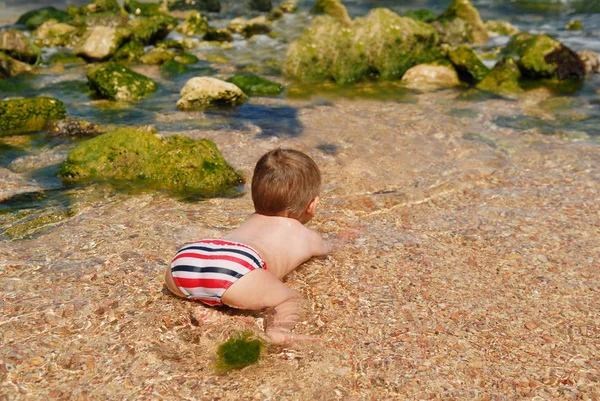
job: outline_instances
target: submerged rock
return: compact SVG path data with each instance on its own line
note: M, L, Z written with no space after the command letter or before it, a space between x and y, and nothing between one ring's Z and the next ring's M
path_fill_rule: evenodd
M33 70L32 66L26 63L17 60L7 55L0 51L0 79L21 75L22 74L31 72Z
M67 118L59 120L51 120L46 124L45 129L49 137L87 137L100 135L104 132L98 124L79 119L71 118Z
M7 29L3 30L0 30L0 52L2 52L17 60L30 64L36 64L41 59L41 52L39 48L31 43L31 42L23 32L17 29Z
M128 39L131 34L129 30L123 28L101 27L93 27L88 31L74 49L74 53L77 55L88 59L101 61L111 57L119 48L124 41Z
M139 60L144 53L144 45L138 41L133 40L127 42L116 51L110 60L118 61L131 62Z
M521 73L517 64L513 58L507 57L497 63L483 79L475 86L479 89L496 94L512 97L516 94L523 92L523 90L519 84L519 80L521 77Z
M162 48L157 48L155 47L140 57L139 61L144 64L151 65L160 65L167 61L172 60L175 56L175 52L171 50Z
M60 63L61 64L85 64L86 62L84 59L69 52L58 52L51 55L48 63L51 65Z
M156 83L143 75L139 74L124 66L113 62L107 62L88 69L86 75L88 79L88 85L102 97L110 100L129 101L139 100L153 93L157 88Z
M255 35L263 34L267 34L271 32L271 22L264 16L261 16L250 19L252 20L247 21L245 25L241 29L241 33L245 38L249 38Z
M593 74L599 71L600 64L600 60L598 55L596 52L588 50L583 50L576 52L584 64L585 68L586 74Z
M198 11L192 11L185 21L176 26L175 29L178 32L184 35L189 36L201 35L207 32L209 28L208 23L208 19Z
M70 45L72 41L72 34L77 29L76 27L65 23L61 23L56 20L52 19L45 22L36 29L32 34L36 45L42 47L65 47Z
M584 28L583 23L580 21L582 20L573 20L571 21L565 25L564 29L569 30L576 31L583 30Z
M66 182L111 181L142 184L144 188L168 190L178 193L201 195L207 197L225 194L244 181L243 176L237 172L226 162L214 143L209 140L194 140L184 136L160 137L155 131L133 128L121 128L112 132L98 136L80 144L71 152L61 167L58 175Z
M448 59L451 61L462 80L469 83L475 83L480 81L490 70L482 63L474 52L470 47L464 45L456 48L450 48L448 51Z
M232 83L241 89L246 95L271 96L275 96L281 94L285 88L281 84L274 82L262 77L254 75L235 75L226 81Z
M233 37L230 31L226 29L220 28L209 28L203 38L203 40L207 41L222 42L233 42Z
M446 88L459 86L461 84L455 69L446 60L446 64L439 63L425 64L420 64L411 68L403 75L402 80L408 87L417 89L424 88Z
M153 44L160 40L164 39L178 24L177 19L164 14L160 14L150 17L137 17L129 21L127 26L132 32L132 38L146 45Z
M187 81L180 93L181 97L177 103L177 107L184 110L202 109L212 106L226 106L230 107L243 105L247 97L240 88L233 84L215 78L207 77L195 77Z
M432 25L436 27L440 35L440 40L451 45L458 45L464 43L472 43L478 45L482 45L488 43L488 32L482 20L478 11L469 0L453 0L444 13Z
M316 5L312 8L311 12L317 14L323 13L330 16L340 23L347 25L351 24L351 20L349 16L346 8L340 0L317 0Z
M523 74L533 78L579 79L585 77L585 65L576 53L558 41L547 35L539 34L522 33L512 37L504 50L504 54L515 58L519 67Z
M364 18L356 18L349 27L339 23L330 16L320 16L314 19L310 27L303 33L301 37L289 46L283 66L283 72L288 77L303 81L332 80L339 84L351 83L368 76L374 78L386 80L399 78L412 66L433 61L440 58L440 51L436 45L438 38L435 30L429 25L411 18L401 17L387 9L374 9Z
M152 16L161 13L165 13L169 10L164 6L162 2L156 2L152 3L148 2L142 2L135 0L124 0L124 9L131 14L138 16Z
M23 25L29 30L33 30L37 28L47 21L52 19L58 22L67 22L72 18L69 14L63 11L57 9L54 7L50 6L33 10L26 13L20 16L16 23Z
M485 26L488 32L489 36L512 36L519 33L520 31L518 28L506 21L494 20L490 20L485 22Z
M36 98L15 99L0 101L0 136L20 134L31 132L41 131L49 120L58 119L63 119L66 115L66 109L63 103L56 99L48 97L38 97Z

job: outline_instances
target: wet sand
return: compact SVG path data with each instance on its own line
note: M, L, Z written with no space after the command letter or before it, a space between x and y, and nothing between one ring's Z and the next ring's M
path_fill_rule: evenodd
M0 399L330 400L473 399L600 399L600 155L598 142L519 132L492 124L494 118L527 108L537 112L537 101L460 103L451 91L416 96L416 103L356 101L312 102L273 100L297 107L303 133L295 138L257 137L261 128L185 133L191 136L212 138L232 165L249 175L258 156L275 146L292 147L311 153L323 171L324 185L320 213L310 226L342 244L336 253L306 263L285 280L305 297L305 316L295 331L319 335L321 342L268 348L259 364L221 375L213 369L216 346L237 330L252 330L260 335L263 317L207 307L172 297L161 282L164 269L177 248L185 242L223 235L253 211L249 194L236 199L214 199L199 203L185 203L157 194L127 195L89 189L81 192L75 216L35 239L0 242Z

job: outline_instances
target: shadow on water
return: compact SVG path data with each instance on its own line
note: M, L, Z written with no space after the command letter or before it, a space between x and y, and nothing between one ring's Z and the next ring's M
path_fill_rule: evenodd
M219 115L228 117L226 123L230 129L245 129L248 123L256 126L260 128L260 133L256 138L264 138L273 136L283 138L297 137L302 134L303 126L298 117L298 109L289 106L281 105L268 105L248 104L236 110L232 110ZM214 113L210 111L206 114L209 116Z

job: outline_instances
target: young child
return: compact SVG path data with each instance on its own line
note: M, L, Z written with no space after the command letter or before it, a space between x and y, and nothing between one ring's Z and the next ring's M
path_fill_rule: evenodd
M328 254L329 246L320 235L304 226L315 214L319 199L321 180L319 168L313 160L302 152L289 149L275 149L262 156L256 164L252 181L251 189L255 212L239 227L221 239L207 239L186 245L178 251L165 275L166 284L170 291L179 296L200 301L209 305L227 305L231 307L249 310L258 310L274 308L273 322L266 327L266 334L274 344L280 344L292 341L313 338L291 333L300 316L300 295L283 284L281 279L310 257Z

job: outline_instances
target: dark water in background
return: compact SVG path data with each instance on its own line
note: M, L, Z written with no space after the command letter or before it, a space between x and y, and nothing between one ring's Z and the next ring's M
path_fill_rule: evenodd
M280 102L266 103L252 101L233 111L209 111L196 118L177 118L181 114L175 106L180 90L189 78L199 75L214 75L223 78L249 66L257 67L263 76L279 79L276 67L284 58L287 44L301 33L311 21L309 11L315 1L298 0L299 11L277 23L273 29L280 35L275 39L261 35L248 40L237 37L231 49L203 48L197 50L208 56L225 58L226 64L200 60L189 73L176 76L168 76L154 72L151 76L159 85L158 91L148 99L131 104L97 103L88 91L84 66L70 67L61 72L17 77L0 81L0 98L46 95L56 97L65 103L69 115L102 124L135 125L152 124L162 132L177 132L194 129L227 130L255 126L263 133L257 137L302 135L302 128L297 119L297 110ZM584 1L579 0L556 2L550 11L539 11L539 0L519 0L511 1L473 0L484 20L499 19L509 21L523 31L551 34L574 50L592 50L600 54L600 0ZM20 195L10 201L0 202L0 238L2 238L2 226L31 217L19 217L19 213L39 209L33 216L39 216L39 211L46 209L65 210L65 198L60 198L66 189L55 175L59 165L56 160L62 160L74 144L62 141L33 139L26 150L3 149L0 145L0 168L8 169L42 192L32 195ZM577 85L570 86L556 94L555 119L551 120L529 116L509 116L493 122L497 124L524 131L533 128L547 134L560 131L596 138L600 137L600 74L596 75ZM363 16L374 7L385 7L402 14L409 10L427 8L437 13L443 12L451 1L410 0L406 1L380 0L343 1L352 17ZM50 5L65 10L68 4L78 5L87 4L89 0L0 0L0 26L13 24L19 16L29 10ZM230 19L239 15L240 1L222 0L222 13L210 16L212 26L226 26ZM380 88L369 96L388 101L410 101L411 94L384 83ZM508 37L496 37L476 51L483 52L493 51L508 42ZM581 19L585 28L581 31L566 31L563 26L573 19ZM363 96L351 88L343 88L332 96L359 98ZM56 49L43 48L43 59L47 60ZM172 32L171 38L182 38L179 34ZM490 67L495 61L485 61ZM576 119L571 113L577 109ZM0 176L0 189L4 185Z

